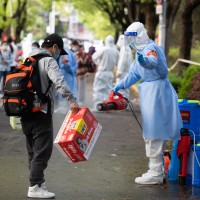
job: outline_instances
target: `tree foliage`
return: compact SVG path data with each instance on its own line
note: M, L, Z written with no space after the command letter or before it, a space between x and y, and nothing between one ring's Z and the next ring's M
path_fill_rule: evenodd
M20 36L22 31L26 30L26 28L31 26L33 24L37 24L40 20L40 22L44 20L42 18L41 20L42 11L46 9L46 10L50 10L51 6L52 0L47 0L43 1L37 0L2 0L0 8L0 35L4 32L7 36L11 35L14 36L17 42L20 41Z
M104 40L106 36L106 35L110 34L114 35L115 33L115 28L110 21L108 15L104 12L101 11L93 0L88 0L88 2L87 4L84 2L80 0L77 0L73 2L74 7L79 11L79 15L81 22L85 23L88 29L92 30L96 38L98 38Z
M131 0L120 0L122 1L114 0L88 0L87 3L86 3L81 0L72 0L71 2L73 3L78 10L84 12L84 16L90 16L90 13L94 13L94 17L90 18L88 17L87 21L93 21L97 19L95 16L97 14L97 10L102 13L105 19L109 19L110 24L111 24L115 31L115 37L118 38L119 34L123 33L130 24L134 21L140 21L144 23L146 25L150 38L154 39L155 37L155 33L156 27L158 23L158 17L155 13L155 1L153 0L143 1L137 0L139 1Z
M190 91L191 87L191 85L192 81L196 74L200 72L200 67L198 66L192 66L188 67L188 68L184 70L183 75L184 78L182 79L178 94L179 98L188 98L188 91Z
M155 14L156 0L89 0L85 1L81 0L72 0L68 1L62 0L57 0L56 3L57 9L61 11L60 15L66 16L69 15L64 9L67 2L73 3L74 7L79 11L81 21L86 23L87 27L92 30L97 38L104 39L106 35L111 34L115 36L116 40L121 33L123 33L130 24L135 21L139 21L145 24L150 38L155 40L156 28L158 24L158 15ZM46 32L46 27L48 24L48 16L53 0L47 0L43 1L39 0L1 0L0 5L0 35L3 31L8 35L13 34L18 42L20 39L21 32L31 31L36 36L42 38ZM181 24L180 40L178 39L180 46L180 57L187 59L190 59L193 33L193 19L192 17L193 13L200 4L200 0L167 0L166 27L166 43L165 48L166 55L168 55L173 27L176 15L179 12L181 16L179 24ZM67 27L62 24L64 32ZM61 30L60 25L58 30ZM195 20L199 19L198 16Z

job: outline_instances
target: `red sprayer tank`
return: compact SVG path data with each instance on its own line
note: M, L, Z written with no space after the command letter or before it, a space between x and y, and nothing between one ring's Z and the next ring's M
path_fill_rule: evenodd
M186 184L187 168L187 163L190 150L190 137L189 130L185 128L183 128L180 130L181 136L181 140L178 141L178 146L177 153L178 157L180 160L180 165L178 177L178 181L180 185L184 185Z
M98 111L102 111L115 110L123 110L127 108L128 104L128 100L125 98L124 98L122 94L118 93L116 93L116 96L114 91L111 91L110 96L109 94L109 99L105 101L104 101L101 103L97 104L97 107L96 107Z

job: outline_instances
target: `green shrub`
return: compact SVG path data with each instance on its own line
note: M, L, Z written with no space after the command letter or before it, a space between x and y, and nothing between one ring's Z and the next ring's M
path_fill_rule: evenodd
M170 47L168 58L168 66L171 67L176 61L179 56L179 48L177 47Z
M199 54L200 50L200 42L195 41L197 42L196 43L195 48L192 48L191 51L191 59L192 61L199 62L200 64L200 58Z
M177 93L178 93L179 89L181 85L181 77L179 77L175 74L174 73L170 73L169 72L168 77L170 81Z
M200 72L200 66L190 66L184 70L183 74L183 78L182 78L180 87L178 91L178 97L182 99L187 98L188 91L190 90L191 86L191 82L195 75L199 72Z

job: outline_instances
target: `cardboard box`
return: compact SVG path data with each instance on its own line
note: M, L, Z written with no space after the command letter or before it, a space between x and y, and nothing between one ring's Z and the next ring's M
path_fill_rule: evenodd
M55 145L69 162L75 163L76 162L88 160L96 142L99 135L102 129L101 125L95 118L89 110L88 108L81 108L78 113L74 115L69 111L63 122L63 123L60 129L54 142Z

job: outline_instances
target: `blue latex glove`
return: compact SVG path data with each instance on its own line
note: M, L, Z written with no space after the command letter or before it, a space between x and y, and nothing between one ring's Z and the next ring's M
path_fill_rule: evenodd
M137 52L137 58L139 63L141 64L145 64L145 58L144 57L141 53Z
M121 88L122 87L118 84L117 83L113 89L115 93L116 94Z

